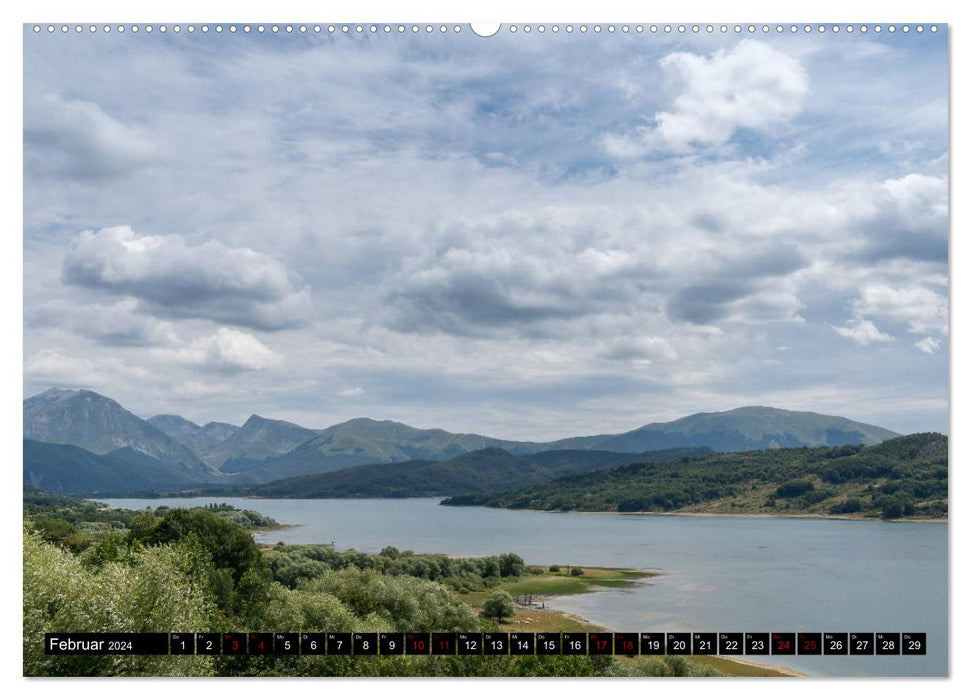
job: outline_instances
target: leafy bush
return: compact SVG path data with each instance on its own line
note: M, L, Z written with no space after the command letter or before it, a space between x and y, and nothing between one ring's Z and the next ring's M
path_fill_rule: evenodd
M483 614L487 617L495 619L501 623L503 619L513 617L515 613L515 609L512 597L509 593L503 590L497 590L486 599L483 605Z
M846 514L860 512L862 509L862 503L860 499L855 497L851 497L835 505L830 509L830 513L835 514Z
M474 611L455 597L454 593L441 584L405 576L388 576L372 571L363 571L352 568L340 571L332 571L298 589L304 593L325 593L337 599L356 616L365 620L373 618L388 629L403 631L451 631L478 630L480 625Z
M206 553L190 544L182 544L140 548L134 553L130 564L113 562L93 570L85 568L77 556L45 541L28 526L24 530L23 571L23 646L25 675L210 675L213 669L211 657L145 656L54 656L44 654L44 633L59 630L79 632L167 632L171 630L205 630L213 628L215 607L205 588L206 577L199 575L208 564Z
M499 555L499 568L501 577L515 577L522 576L525 571L525 563L521 556L514 553L506 553Z
M782 498L791 498L800 496L816 488L814 484L810 479L794 479L785 482L776 489L776 496Z
M341 552L324 545L277 545L264 555L275 580L290 588L296 588L304 581L311 580L330 570L342 570L353 567L362 570L372 570L391 575L405 575L442 583L453 589L481 590L495 584L500 578L517 577L526 574L525 562L518 554L510 553L475 559L457 559L441 554L419 554L409 551L399 552L395 547L386 547L378 555L349 550Z
M898 498L888 498L883 501L882 510L882 517L885 519L893 519L902 517L903 513L903 504Z

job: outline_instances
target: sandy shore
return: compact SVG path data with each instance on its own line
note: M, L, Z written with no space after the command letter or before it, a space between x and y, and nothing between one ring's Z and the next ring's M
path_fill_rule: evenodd
M747 658L739 656L721 656L715 655L715 657L728 662L766 670L793 677L808 677L807 674L784 667L761 662L757 662ZM606 631L614 632L616 631L575 614L557 609L553 606L549 605L550 602L561 596L554 596L546 600L547 608L566 618L582 624L600 628ZM695 659L702 657L689 657Z

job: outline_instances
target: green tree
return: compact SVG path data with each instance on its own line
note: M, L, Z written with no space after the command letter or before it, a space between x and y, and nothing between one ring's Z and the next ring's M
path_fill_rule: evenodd
M885 519L894 519L899 518L903 515L904 507L903 503L898 498L889 498L884 501L882 508L882 517Z
M790 498L800 496L814 489L814 483L808 479L792 479L779 486L776 491L777 496L783 498Z
M525 563L521 556L514 553L504 553L499 556L499 561L500 575L503 577L517 577L522 575L525 571Z
M144 513L133 518L130 536L132 541L150 545L167 544L191 540L208 553L212 564L208 572L211 590L215 591L220 608L227 613L242 613L245 606L257 604L272 579L272 575L263 555L251 536L243 527L220 516L211 510L201 508L190 509L166 509L161 519Z
M507 592L503 590L497 590L490 595L485 601L483 605L483 612L486 617L492 618L501 623L503 619L513 617L515 613L515 609L511 595Z
M840 503L834 505L830 510L831 513L836 514L856 513L861 511L863 506L861 500L855 497L851 497Z
M501 572L498 558L493 556L489 557L486 557L479 560L481 575L484 578L495 578L499 577Z

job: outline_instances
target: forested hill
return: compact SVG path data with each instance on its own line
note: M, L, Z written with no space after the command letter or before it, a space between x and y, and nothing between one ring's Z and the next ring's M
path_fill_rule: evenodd
M444 505L482 505L505 508L572 511L754 513L777 514L850 514L873 517L946 517L948 508L948 437L938 433L923 433L899 437L871 447L856 446L784 449L718 454L672 462L639 461L622 466L558 479L523 490L483 495L470 494L444 499Z
M245 493L264 497L310 498L415 497L449 495L463 493L485 493L502 489L521 489L562 476L575 475L641 460L662 461L712 454L708 448L678 448L640 454L633 454L588 450L558 450L526 455L516 455L495 447L473 451L441 462L417 460L394 464L384 464L353 467L334 472L295 477L253 487Z

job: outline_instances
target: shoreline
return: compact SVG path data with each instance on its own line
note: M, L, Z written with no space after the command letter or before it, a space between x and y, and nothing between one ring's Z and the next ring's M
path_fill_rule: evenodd
M813 519L870 522L946 523L950 522L948 518L899 518L887 519L876 517L867 517L848 514L806 513L761 513L702 511L603 511L571 510L565 511L528 508L509 508L475 505L448 506L451 508L478 507L499 510L562 514L655 516L725 517L780 519ZM348 498L294 499L282 498L275 499L262 496L235 496L239 498L254 500L377 500L445 499L451 497L447 495L436 495L432 496L418 496L403 498L372 497Z
M809 519L872 522L948 523L950 518L899 518L887 519L846 514L806 513L763 513L700 511L610 511L570 510L566 511L529 508L507 508L477 505L461 505L454 508L472 507L489 508L496 510L559 514L602 515L715 517L727 517L777 519ZM389 501L427 499L446 499L449 495L418 496L402 498L374 497L326 498L299 498L269 497L253 495L225 495L224 498L236 498L255 501L266 500L327 500L350 501L358 500L379 501ZM216 496L199 495L189 496L115 497L116 498L137 498L145 500L162 500L172 498L215 498Z
M949 523L949 518L897 518L893 519L873 518L845 515L810 513L749 513L727 512L697 511L633 511L629 512L573 510L566 511L552 510L528 509L494 508L498 510L503 510L571 515L609 515L642 516L729 517L771 519L798 519L835 520L861 522L884 522L889 523L896 522L919 523ZM491 508L490 506L456 506L460 507L482 507Z
M782 666L754 661L743 656L726 656L718 655L704 656L688 655L684 657L700 664L705 664L704 658L720 659L724 664L737 664L775 673L788 677L796 677L801 678L812 677L808 674ZM606 632L616 633L617 631L573 613L560 610L552 606L547 606L557 614L580 624L598 628ZM554 602L559 596L555 596L545 602Z
M611 627L559 608L558 600L581 594L594 594L618 587L613 585L597 585L604 571L635 575L623 577L620 588L631 588L646 585L649 580L665 573L656 570L606 567L580 566L588 575L583 577L584 589L547 594L541 594L536 598L544 603L542 609L516 605L516 613L499 629L512 632L544 625L550 630L588 632L599 631L616 633ZM774 664L731 656L709 655L685 655L686 659L699 666L704 666L728 677L802 677L809 674ZM631 656L614 654L615 658L635 675L642 675L644 659L649 658L639 654ZM475 609L479 609L479 602L467 594L459 598ZM527 563L527 567L547 568L547 566ZM510 591L512 587L500 585L499 589Z

